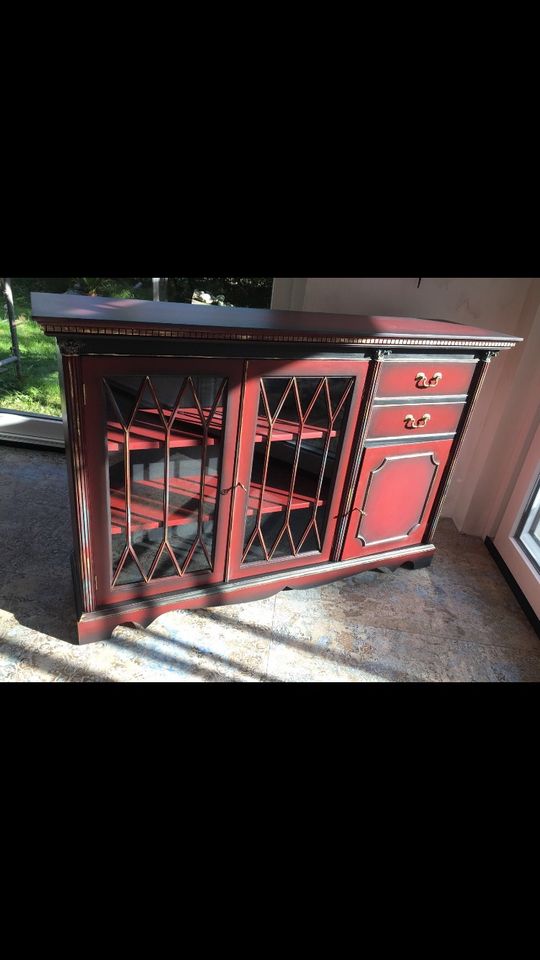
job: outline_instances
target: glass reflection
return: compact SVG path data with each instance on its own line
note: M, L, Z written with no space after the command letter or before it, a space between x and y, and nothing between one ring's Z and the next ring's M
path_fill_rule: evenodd
M262 380L244 540L243 563L250 563L297 556L322 550L343 435L352 395L353 380L349 378L270 378Z
M222 378L204 375L183 378L168 374L149 377L123 376L104 380L106 400L113 586L210 571L213 565L214 535L222 452L222 427L225 413L226 381Z

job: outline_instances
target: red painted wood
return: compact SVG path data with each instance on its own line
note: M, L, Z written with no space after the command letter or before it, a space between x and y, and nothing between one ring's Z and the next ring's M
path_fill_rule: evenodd
M341 559L347 560L372 553L389 551L421 543L452 446L451 440L411 444L390 444L368 448L364 452L359 479Z
M263 499L262 510L263 515L270 513L279 513L284 511L287 507L289 496L288 491L283 488L279 488L267 485L265 488L265 494ZM323 502L320 498L316 501L314 497L303 494L296 488L291 505L291 510L307 509L313 506L316 502L319 507ZM259 506L261 490L261 485L252 481L249 488L248 503L246 511L246 516L253 516L257 511Z
M165 432L163 428L143 427L139 422L130 429L130 449L158 449L165 446ZM171 433L170 448L195 447L202 445L202 435L173 429ZM122 449L124 441L124 433L119 423L114 421L107 421L107 436L108 450L112 452ZM217 441L209 435L207 442L208 446L214 445Z
M34 295L33 313L49 335L59 336L63 356L75 539L75 579L81 643L107 636L118 623L147 623L168 610L242 602L271 595L286 586L307 587L378 566L431 558L435 548L426 541L432 534L456 450L461 442L480 381L472 351L494 352L513 346L520 338L454 323L408 318L362 317L220 308L64 296ZM211 374L229 379L225 422L217 413L207 430L208 446L222 443L223 459L220 478L207 477L202 492L208 516L216 513L214 570L111 588L111 527L120 540L124 531L157 530L156 545L164 524L162 502L168 505L167 526L178 528L199 516L191 508L202 496L198 477L159 477L160 450L166 450L166 427L152 400L137 409L136 423L130 425L130 450L157 450L158 457L139 457L138 476L156 479L132 480L132 518L126 518L124 490L112 490L112 518L109 500L109 453L120 464L125 432L104 401L103 378L125 375L145 377L156 374L192 375ZM260 377L307 377L314 380L327 376L350 378L354 383L333 484L313 486L312 464L306 456L291 497L285 468L283 483L275 465L262 502L258 475L250 480L254 450L261 466L270 429L258 410ZM329 510L321 549L296 556L243 564L246 516L275 514L277 531L291 518L297 540L315 507ZM297 423L289 411L274 424L272 435L283 461L297 448L296 439L311 440L319 450L336 435L325 428ZM170 448L201 448L206 434L198 409L184 407L169 432ZM247 353L272 359L236 359L227 352L227 341L235 341L230 353L242 356L241 343L250 341ZM425 412L432 417L426 426L414 430L404 424L408 413L420 422ZM341 350L345 343L348 359L308 359ZM429 439L430 434L457 432L455 442ZM171 472L191 473L180 453ZM467 415L462 404L445 403L445 397L468 397ZM303 350L305 359L292 361L282 357ZM302 474L310 486L304 493L297 481ZM363 446L367 438L382 437L378 445ZM420 360L409 359L413 352L426 355ZM467 352L470 362L452 355ZM163 410L165 422L175 412ZM374 373L365 387L368 368ZM373 397L392 401L379 405Z
M80 599L83 610L87 612L94 611L96 604L95 581L95 551L100 546L90 523L89 510L92 493L89 483L88 466L88 452L86 448L83 413L84 395L82 376L82 361L80 356L62 356L60 368L60 381L64 408L69 428L64 419L64 429L66 440L66 452L74 549L73 559L77 576L77 595Z
M202 443L202 433L191 430L178 430L179 425L193 428L200 426L200 416L197 409L184 408L175 418L175 429L172 430L170 447L196 446ZM163 436L164 432L157 410L144 408L139 413L155 417L156 425L153 429L150 424L144 428L137 424L132 429L132 435L135 434L135 442L131 441L131 449L144 449L164 443ZM299 425L279 418L273 430L274 441L290 441L299 435ZM109 450L117 450L123 441L120 424L110 420L108 426ZM222 428L222 419L219 410L214 416L208 429L209 435L208 446L216 441L212 438L220 435ZM324 437L328 434L328 430L307 425L302 428L302 439L314 439ZM257 428L254 443L262 443L268 435L268 426L260 416L257 421ZM205 416L209 416L210 408L202 407ZM169 416L173 413L164 407L164 413ZM330 431L330 437L335 436L335 431ZM147 441L156 440L155 444Z
M309 425L304 425L301 430L299 425L287 420L278 419L272 431L273 438L273 442L288 441L295 439L301 433L302 439L316 439L325 437L330 433L331 438L336 435L335 431L329 431L326 429L313 427ZM257 420L256 432L254 440L255 443L261 443L268 437L269 433L268 424L263 422L262 418L258 417Z
M132 519L131 526L132 531L155 529L163 528L163 506L155 496L150 496L153 490L163 499L164 484L157 481L144 480L133 483L131 502ZM120 533L126 528L125 499L124 491L110 490L111 511L114 522L111 531L114 535ZM193 523L193 510L177 506L170 502L167 526L175 526ZM200 490L200 478L186 478L179 489L173 477L169 484L172 494L179 493L198 499ZM205 500L211 498L206 495L211 489L207 480L205 487ZM216 495L215 487L211 490L211 497L214 502ZM206 514L203 521L208 521L210 515Z
M227 308L177 303L111 299L94 297L32 293L33 318L44 324L56 319L65 330L105 334L115 329L120 335L133 326L141 336L149 329L160 327L164 338L182 328L193 331L195 337L226 335L230 331L238 331L244 338L250 335L255 339L272 339L281 340L298 335L321 341L337 337L364 338L401 338L406 341L412 338L426 338L453 341L465 340L484 341L489 345L489 340L515 342L521 339L483 329L446 321L405 317L363 316L238 308Z
M157 374L173 374L178 377L202 375L218 375L228 379L227 409L223 441L222 466L220 490L232 487L234 459L237 437L242 367L242 361L231 359L226 360L140 357L84 357L81 362L85 386L86 404L84 408L84 439L88 463L88 482L90 491L89 514L93 537L94 567L97 579L96 604L102 606L138 597L149 598L167 591L186 589L222 581L224 577L227 542L227 529L229 514L229 495L219 498L214 531L215 546L213 571L197 573L187 573L182 577L177 576L111 587L112 554L108 484L108 465L107 416L102 379L119 375L142 376ZM115 528L120 527L118 511L113 516ZM174 506L171 502L170 514L174 512Z
M420 440L424 435L455 432L464 409L464 403L423 403L415 404L400 403L395 405L374 406L368 427L367 439L393 437L408 437L415 436ZM414 420L408 423L406 418L412 416ZM429 416L428 420L423 420L425 413ZM413 427L414 422L417 426Z
M478 361L473 360L464 362L458 361L430 359L421 359L412 361L394 360L384 360L376 392L376 398L403 397L416 397L427 399L443 396L467 394ZM416 379L418 373L423 373L429 382L437 372L442 373L442 379L428 387L421 386Z
M202 442L202 431L200 414L198 408L183 408L175 415L173 433L177 431L181 437L185 433L184 429L178 430L180 426L186 430L188 436L194 436L199 438L199 442ZM208 428L208 432L215 437L221 434L223 425L221 411L216 411ZM143 408L140 412L151 417L155 417L157 424L161 423L159 413L156 408ZM207 406L202 406L201 408L206 419L210 414L211 408ZM163 411L166 417L170 418L174 411L167 407L163 407Z
M288 441L294 439L299 434L299 425L280 418L276 422L273 431L273 437L275 441ZM189 409L184 408L181 413L175 419L175 423L196 426L200 424L200 417L197 408ZM322 428L317 428L307 425L302 429L302 437L306 439L316 439L327 435L329 431ZM257 428L254 443L262 443L268 435L268 426L260 416L257 420ZM209 428L209 433L218 436L222 430L221 415L217 411ZM185 434L181 433L177 446L190 445L189 443L183 444L181 438ZM156 410L143 410L142 412L158 415ZM202 408L207 416L210 412L210 408ZM331 431L329 435L334 436L336 431ZM199 433L199 444L203 437ZM173 412L164 410L168 414ZM193 434L187 434L189 438Z
M103 609L89 616L82 616L77 625L79 644L85 644L108 638L117 625L133 623L146 627L162 614L180 609L196 609L256 601L273 595L288 587L304 589L331 582L344 576L350 576L382 566L384 561L378 556L374 558L368 557L348 566L344 571L341 564L326 565L322 570L315 567L308 571L282 571L279 577L274 576L271 580L262 579L256 582L237 581L226 592L210 587L207 592L195 594L188 591L171 599L166 596L155 598L151 605L143 601L115 609ZM417 560L428 560L435 553L435 547L431 545L427 547L397 551L391 555L391 564L395 566Z
M228 579L234 580L270 572L280 567L292 570L318 562L322 563L330 559L348 465L368 367L368 360L347 361L335 360L317 361L303 360L286 362L282 361L257 360L249 362L240 437L239 459L236 481L249 490L255 440L260 430L259 405L261 379L269 376L279 378L304 377L319 379L328 376L354 379L348 420L343 425L343 441L333 490L331 494L326 529L321 551L306 553L297 557L277 558L262 562L243 563L246 507L250 495L238 486L234 492L233 505L232 532L229 551Z
M150 491L156 491L162 498L164 491L164 482L150 480L139 480L134 483L131 500L132 508L132 531L147 529L157 529L163 526L163 510L156 498L149 495ZM262 509L263 514L284 512L288 502L288 494L286 489L266 486ZM170 478L169 486L173 500L175 494L197 500L200 495L200 477L190 477L188 478ZM125 498L123 491L111 490L110 495L113 519L112 534L118 534L126 527ZM193 522L193 509L187 510L171 502L168 517L168 526L188 524ZM261 485L251 482L246 516L250 516L257 512L260 499ZM204 501L208 503L216 503L218 477L207 477L204 486ZM313 497L297 491L290 506L292 510L306 509L312 507L315 501ZM208 513L204 517L205 523L210 518ZM320 507L324 501L319 499L317 502Z

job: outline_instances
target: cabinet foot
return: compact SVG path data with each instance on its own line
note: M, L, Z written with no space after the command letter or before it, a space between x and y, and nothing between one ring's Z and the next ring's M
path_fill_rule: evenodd
M376 572L383 573L393 573L401 567L412 570L420 569L424 567L428 567L431 563L433 559L433 554L427 557L423 557L416 560L405 561L400 564L388 564L380 565L375 568Z
M261 600L285 590L307 589L361 573L367 570L385 569L391 571L403 565L420 568L429 564L435 548L431 545L422 545L417 548L420 553L416 558L408 560L406 555L390 555L386 564L384 557L364 558L342 564L331 563L292 571L276 571L270 578L254 578L210 585L201 588L153 597L151 603L144 599L136 599L125 603L97 609L91 613L80 613L77 627L78 643L85 644L108 639L116 626L132 624L143 628L165 613L183 609L198 609Z
M415 570L430 566L432 562L433 558L433 554L426 557L422 557L415 560L408 561L402 565L408 569Z

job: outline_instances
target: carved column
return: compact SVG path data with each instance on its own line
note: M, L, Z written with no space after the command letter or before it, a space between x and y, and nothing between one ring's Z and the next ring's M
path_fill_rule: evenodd
M392 351L380 349L372 352L371 357L370 370L366 381L365 394L354 447L345 484L345 497L341 508L340 521L336 530L335 543L332 558L335 562L340 559L355 491L358 474L364 447L365 436L383 360L391 355Z
M64 413L64 422L69 424L66 440L66 452L71 488L70 492L72 519L75 536L76 549L74 556L82 612L92 612L95 608L95 576L93 567L89 515L89 494L85 450L83 417L84 405L84 388L82 376L82 359L79 355L79 345L77 341L60 339L59 343L66 409Z

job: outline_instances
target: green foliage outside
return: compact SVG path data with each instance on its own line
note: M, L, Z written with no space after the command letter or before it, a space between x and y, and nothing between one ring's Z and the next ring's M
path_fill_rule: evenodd
M15 363L0 370L0 408L61 416L61 408L55 340L44 335L39 325L31 319L30 292L39 291L55 293L75 292L110 297L152 299L152 278L11 278L14 298L17 329L21 356L22 380L18 380ZM224 306L257 307L269 307L272 287L272 278L169 278L167 286L167 300L190 302L196 289L211 295L213 302ZM0 359L9 356L11 352L10 332L3 300L0 296Z

